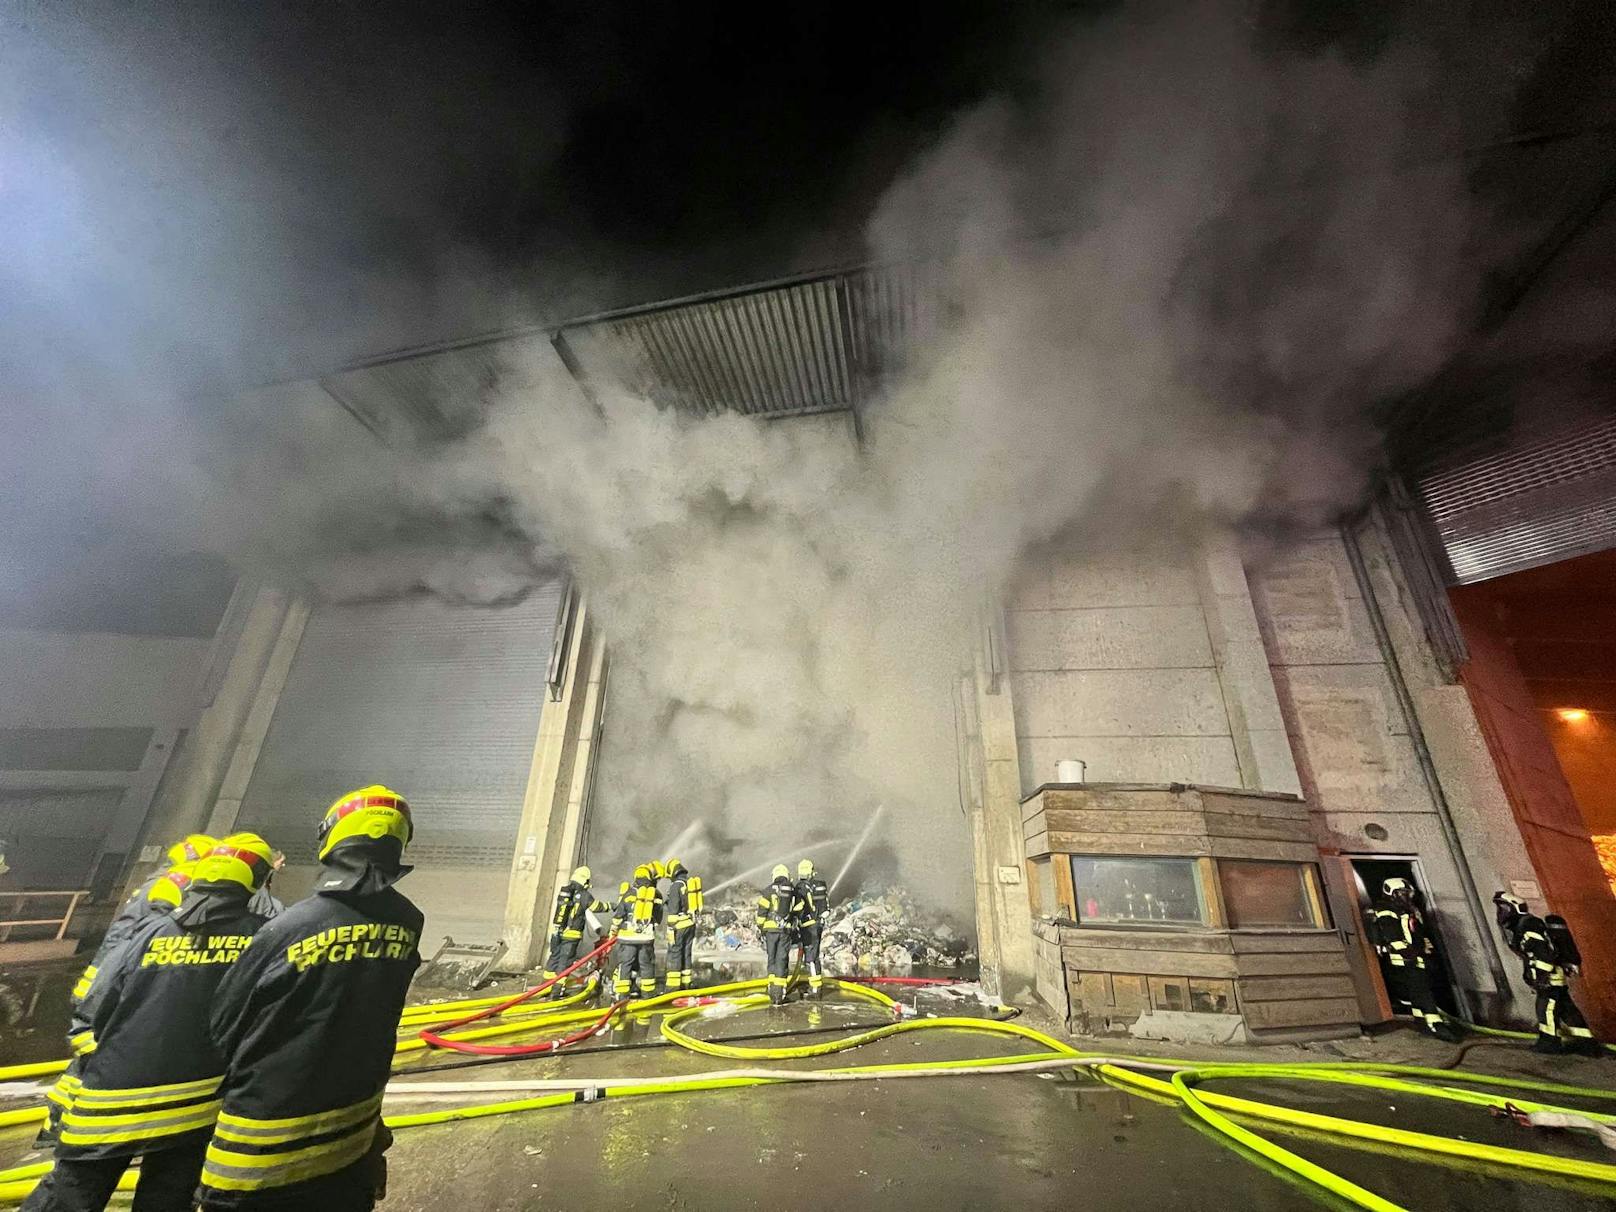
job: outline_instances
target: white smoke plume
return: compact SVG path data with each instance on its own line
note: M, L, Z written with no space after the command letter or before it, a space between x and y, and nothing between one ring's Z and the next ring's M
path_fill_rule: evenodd
M83 445L104 509L180 548L209 550L332 598L367 599L416 592L497 605L566 567L584 587L611 646L612 670L592 858L643 858L699 818L729 868L778 857L805 840L854 834L880 804L897 872L925 898L964 909L970 886L950 687L969 660L983 608L1005 592L1026 552L1051 541L1096 551L1191 540L1213 527L1269 536L1314 525L1360 493L1374 450L1372 407L1423 380L1453 348L1481 262L1437 69L1394 50L1363 63L1266 49L1231 4L1135 8L1053 43L1035 86L964 112L885 195L868 228L869 257L923 261L942 301L941 322L869 406L862 450L837 418L760 423L738 416L689 418L609 390L597 416L549 355L515 360L484 401L486 423L452 445L381 447L317 392L287 415L267 415L248 395L224 411L131 408L145 423L121 429L87 408L52 425ZM48 497L54 461L41 455L15 481L18 509ZM328 319L344 306L308 290Z
M983 607L1007 588L1027 550L1053 540L1098 551L1190 539L1213 527L1306 531L1361 492L1374 449L1370 407L1427 376L1451 349L1474 278L1463 268L1470 227L1463 183L1451 160L1429 161L1428 75L1408 60L1269 59L1217 6L1162 20L1124 20L1051 57L1039 97L990 103L963 116L886 196L869 230L873 258L921 258L934 267L946 319L869 411L862 451L840 423L685 417L618 395L595 417L542 360L511 370L487 427L462 450L457 475L485 478L510 500L516 525L559 551L587 591L611 642L612 678L594 844L604 860L643 856L698 817L738 845L735 863L794 858L788 847L814 836L853 834L878 804L885 804L901 876L933 899L963 907L969 884L950 685L969 661Z

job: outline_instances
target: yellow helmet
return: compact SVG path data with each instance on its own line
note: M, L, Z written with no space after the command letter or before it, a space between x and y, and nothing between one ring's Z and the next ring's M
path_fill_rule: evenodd
M592 875L590 868L587 866L581 865L572 872L571 881L584 887L588 887L591 881Z
M154 904L163 904L176 907L181 903L185 893L195 877L195 872L202 860L181 862L161 876L151 887L147 895L148 902Z
M648 864L641 864L634 869L633 876L635 880L650 880L654 877L652 867Z
M398 842L400 854L413 837L413 824L408 803L400 794L382 785L372 785L348 793L335 801L324 815L318 830L318 858L322 861L340 844L348 841L394 839Z
M273 869L273 850L265 840L256 834L243 832L230 835L220 840L207 857L197 864L194 877L198 882L234 882L252 892L263 886Z
M651 870L654 877L659 879L668 877L669 872L669 867L663 860L653 860L650 864Z
M210 836L197 833L188 835L183 839L171 845L166 852L171 865L175 867L185 863L193 863L207 856L216 844L216 840Z
M771 872L771 879L789 879L789 871L785 864L776 864Z
M799 861L797 869L799 878L807 878L813 875L815 871L814 863L809 859L806 858Z
M680 859L674 858L669 858L663 865L664 874L668 876L674 876L685 870L684 865Z

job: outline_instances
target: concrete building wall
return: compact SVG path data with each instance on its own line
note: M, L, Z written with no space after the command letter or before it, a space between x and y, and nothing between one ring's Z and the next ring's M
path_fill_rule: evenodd
M181 735L195 723L211 644L210 638L58 631L0 627L0 834L12 841L4 887L89 887L111 894L139 836L150 800Z
M1006 606L1005 623L1023 796L1055 778L1056 761L1070 757L1087 762L1086 778L1098 782L1180 781L1239 787L1243 779L1193 558L1093 557L1058 552L1033 561Z
M1397 667L1388 662L1340 535L1331 531L1274 553L1249 571L1253 597L1305 797L1311 808L1340 927L1357 933L1358 898L1349 867L1329 856L1410 856L1418 858L1432 911L1466 1009L1478 1015L1521 1015L1525 1004L1498 969L1498 943L1489 918L1478 919L1467 897L1461 861L1477 887L1490 890L1523 873L1505 856L1522 851L1518 830L1500 793L1461 687L1449 685L1438 675L1417 620L1407 611L1395 562L1372 530L1360 538ZM1393 678L1404 678L1420 728L1418 736L1401 703ZM1439 813L1445 805L1462 840L1458 856L1448 842ZM1353 954L1363 983L1374 960L1360 938ZM1421 741L1432 760L1436 790L1421 764Z

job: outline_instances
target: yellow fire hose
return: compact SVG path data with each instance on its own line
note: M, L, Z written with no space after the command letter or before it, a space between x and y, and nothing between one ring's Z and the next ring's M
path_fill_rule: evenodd
M705 1041L681 1029L681 1025L709 1013L709 1005L673 1006L680 999L726 997L725 1011L745 1013L768 1003L759 993L767 982L755 979L692 991L680 990L630 1003L624 1014L663 1013L660 1034L679 1046L703 1055L748 1060L792 1060L831 1055L899 1034L922 1030L966 1031L1022 1038L1044 1050L1008 1056L861 1066L805 1071L755 1071L659 1079L579 1080L576 1090L384 1117L389 1127L402 1129L562 1106L603 1097L623 1098L812 1081L934 1076L971 1073L1020 1072L1053 1066L1090 1068L1110 1084L1185 1108L1207 1130L1248 1158L1354 1205L1382 1212L1404 1212L1396 1204L1236 1123L1232 1116L1271 1123L1283 1131L1299 1130L1419 1151L1422 1155L1507 1167L1516 1172L1616 1185L1616 1165L1558 1157L1329 1116L1196 1088L1206 1082L1231 1079L1323 1081L1488 1107L1500 1106L1503 1098L1453 1084L1604 1100L1616 1099L1616 1092L1541 1081L1413 1066L1336 1062L1289 1064L1221 1063L1085 1053L1035 1029L1012 1022L958 1017L902 1020L827 1043L759 1049ZM598 1009L573 1009L594 992L593 986L557 1002L513 1009L505 1022L454 1033L453 1040L552 1030L598 1017ZM409 1008L400 1022L400 1032L411 1032L505 1000L492 998ZM0 1172L0 1204L21 1201L51 1165L44 1162ZM59 1073L66 1061L0 1069L0 1081ZM832 981L843 994L895 1008L898 1003L868 986ZM44 1119L42 1107L0 1114L0 1127ZM1513 1105L1524 1110L1567 1111L1556 1105L1512 1098ZM412 1037L397 1045L401 1060L426 1046ZM1616 1123L1616 1116L1579 1110L1574 1113L1602 1123ZM127 1172L119 1189L131 1189L137 1175ZM1140 1070L1166 1071L1166 1080Z

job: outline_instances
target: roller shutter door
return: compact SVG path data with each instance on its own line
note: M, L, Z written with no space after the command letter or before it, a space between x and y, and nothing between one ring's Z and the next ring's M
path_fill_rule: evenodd
M1616 546L1616 416L1600 415L1569 423L1546 418L1535 424L1516 423L1507 438L1427 455L1424 466L1410 477L1428 513L1457 583L1472 583Z
M244 800L239 827L259 831L288 854L288 868L276 882L282 897L303 895L313 878L315 828L319 815L337 794L376 781L401 790L411 801L417 830L409 859L417 868L401 888L427 913L426 947L447 934L461 941L494 941L501 931L505 895L539 720L561 586L557 583L535 592L518 605L493 610L456 607L426 599L384 604L318 607L308 623Z

